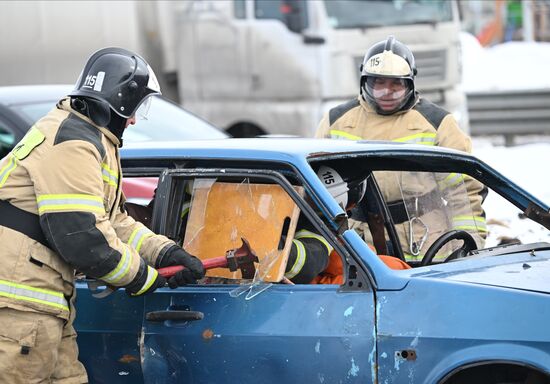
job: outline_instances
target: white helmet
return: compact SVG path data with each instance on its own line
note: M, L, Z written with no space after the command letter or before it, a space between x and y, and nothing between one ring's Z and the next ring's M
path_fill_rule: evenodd
M344 179L337 171L330 167L322 165L317 172L317 175L324 184L328 191L342 208L347 211L352 209L364 196L366 188L366 179L362 178L355 180Z

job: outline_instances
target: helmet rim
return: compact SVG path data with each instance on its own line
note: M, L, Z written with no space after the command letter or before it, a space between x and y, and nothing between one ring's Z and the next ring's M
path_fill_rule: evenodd
M143 102L148 98L154 95L160 95L161 93L157 78L149 64L139 55L122 48L110 47L101 49L93 53L87 61L77 81L73 90L68 96L90 98L108 104L111 110L123 118L129 118L133 116Z
M374 44L366 53L361 66L360 87L360 93L362 97L378 114L385 115L389 115L410 109L416 103L418 96L415 87L415 78L417 71L414 56L411 50L404 44L397 40L391 35L387 39ZM381 108L377 101L367 90L366 84L369 77L375 77L401 79L409 80L409 86L410 90L403 101L395 108L391 110L385 110Z

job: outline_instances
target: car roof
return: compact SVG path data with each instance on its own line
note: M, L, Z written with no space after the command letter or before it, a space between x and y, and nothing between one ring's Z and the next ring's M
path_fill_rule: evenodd
M233 167L237 162L250 165L272 163L291 165L300 169L305 178L312 183L319 179L308 162L350 160L349 166L354 167L369 157L372 161L369 166L383 170L402 170L442 172L457 172L476 176L483 183L508 200L522 211L526 211L528 207L544 218L535 221L544 226L548 227L543 220L550 220L548 214L550 207L475 157L467 153L443 147L379 141L360 141L325 139L293 138L264 138L242 139L228 138L230 139L185 141L177 142L149 142L131 143L121 149L122 164L125 172L135 169L138 174L149 168L153 174L159 169L177 167L179 160L199 161L202 167L204 161L210 162L217 168Z
M288 162L289 158L299 159L310 158L318 156L343 153L386 152L405 152L416 151L428 153L447 154L470 156L465 153L447 148L378 141L359 141L303 138L257 138L237 139L230 139L185 141L175 142L152 142L132 143L120 150L123 158L130 159L147 158L152 159L173 158L234 159L263 160Z
M8 86L0 87L0 103L6 105L14 105L19 104L34 103L38 101L57 101L71 91L73 86L66 84L58 84L54 85L32 85Z

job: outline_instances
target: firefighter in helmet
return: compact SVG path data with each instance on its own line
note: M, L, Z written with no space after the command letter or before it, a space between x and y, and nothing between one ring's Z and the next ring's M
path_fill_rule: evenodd
M378 140L446 147L471 153L471 138L461 131L452 114L420 96L415 86L415 79L417 72L414 56L408 47L390 35L386 40L376 43L367 51L361 67L360 88L358 97L331 109L322 118L315 137L354 140ZM468 193L470 215L461 215L460 209L452 219L454 229L466 230L475 234L479 246L483 244L486 233L485 215L481 205L487 191L482 184L471 178L460 175L450 174L449 180L456 178L463 182ZM382 177L379 181L380 187L389 204L397 206L394 220L406 255L409 260L420 258L426 249L420 250L410 237L415 233L411 226L411 212L406 212L404 201L393 201L399 197L399 186ZM435 228L442 227L437 223L430 223L426 227ZM403 208L397 213L399 207Z
M296 232L292 244L284 276L295 283L307 284L313 282L318 282L319 276L335 262L331 259L338 259L341 266L341 260L339 255L335 254L331 257L333 253L333 248L325 238L320 235L310 222L302 214L298 220ZM317 171L317 175L330 193L340 206L347 211L351 211L364 196L366 188L366 179L343 175L331 167L323 165ZM330 283L339 284L343 283L343 276L340 272L340 281Z
M167 282L172 287L187 283L193 283L204 275L202 263L166 237L155 234L126 214L123 209L124 197L121 191L122 178L119 155L124 130L145 114L153 96L161 93L154 72L144 59L132 52L119 48L105 48L94 53L87 62L73 91L32 127L27 134L6 157L0 160L0 241L2 248L0 262L0 321L3 325L0 331L0 382L11 383L44 382L87 383L87 375L77 356L76 336L73 328L75 287L74 280L75 270L102 281L111 286L123 287L130 296L141 296L165 285L166 281L154 268L175 265L185 265L187 269Z
M323 237L318 234L311 224L301 216L298 222L297 231L294 238L285 273L285 277L296 283L329 284L336 284L340 285L344 283L344 274L342 258ZM359 175L351 174L342 170L338 171L331 167L324 165L317 170L317 175L334 199L349 215L363 200L366 192L367 184L366 178ZM395 257L383 255L379 255L382 261L391 269L406 269L410 268L406 263Z

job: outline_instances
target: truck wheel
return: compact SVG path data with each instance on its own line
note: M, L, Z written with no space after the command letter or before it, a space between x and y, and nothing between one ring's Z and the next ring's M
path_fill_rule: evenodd
M240 123L234 125L228 129L227 128L227 133L236 138L246 138L255 137L260 135L264 135L266 133L262 129L255 125L250 123Z

